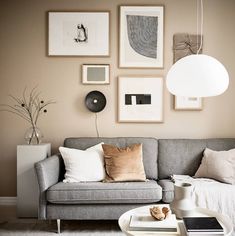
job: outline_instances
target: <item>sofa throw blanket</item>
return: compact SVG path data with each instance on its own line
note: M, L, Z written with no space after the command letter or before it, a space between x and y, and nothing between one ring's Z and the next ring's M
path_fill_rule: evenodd
M219 182L215 180L204 178L193 178L189 176L176 175L172 177L175 182L188 182L194 185L194 195L193 195L195 203L198 207L207 208L211 210L219 212L226 215L232 220L234 226L235 228L235 185L232 185Z

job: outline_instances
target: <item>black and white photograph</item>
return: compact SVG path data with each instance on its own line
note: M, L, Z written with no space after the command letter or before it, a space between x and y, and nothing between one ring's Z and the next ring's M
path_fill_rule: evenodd
M164 10L163 6L120 6L120 34L119 42L120 46L119 51L119 67L136 67L149 68L147 67L159 68L163 67L163 43L164 25L163 18Z
M48 48L48 55L51 56L109 56L109 12L50 12L48 17L49 21L48 32L49 39L48 40L49 45Z
M146 77L119 77L118 80L118 121L121 122L163 122L163 79L160 77Z

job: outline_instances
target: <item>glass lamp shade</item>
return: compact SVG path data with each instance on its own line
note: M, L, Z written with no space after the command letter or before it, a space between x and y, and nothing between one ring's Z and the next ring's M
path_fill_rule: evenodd
M223 93L228 87L229 83L229 76L227 71L223 65L216 59L210 56L199 54L195 55L190 55L182 58L175 63L170 69L167 75L166 80L166 85L170 93L178 96L193 97L207 97L219 95Z

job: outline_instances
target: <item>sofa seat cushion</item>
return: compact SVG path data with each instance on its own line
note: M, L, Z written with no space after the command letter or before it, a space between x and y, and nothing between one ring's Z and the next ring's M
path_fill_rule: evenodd
M46 195L47 199L50 203L63 204L102 204L125 203L152 203L160 201L162 198L162 188L158 185L156 181L151 180L146 182L135 182L113 183L94 182L78 183L66 183L60 182L50 187L47 191Z
M169 179L161 179L163 180L159 180L158 183L162 188L162 201L166 203L169 203L173 201L174 197L174 183Z

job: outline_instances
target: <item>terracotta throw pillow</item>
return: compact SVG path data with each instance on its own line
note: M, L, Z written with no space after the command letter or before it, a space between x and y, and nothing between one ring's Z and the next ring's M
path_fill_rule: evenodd
M102 146L104 153L104 161L105 165L106 175L104 182L113 182L136 181L146 181L146 177L143 164L142 151L142 144L135 144L129 147L123 148L119 148L115 146L104 144Z
M233 149L226 151L214 151L207 148L206 148L204 152L203 158L200 166L195 175L195 177L200 177L211 178L217 180L221 182L232 184L234 185L235 183L235 149Z

